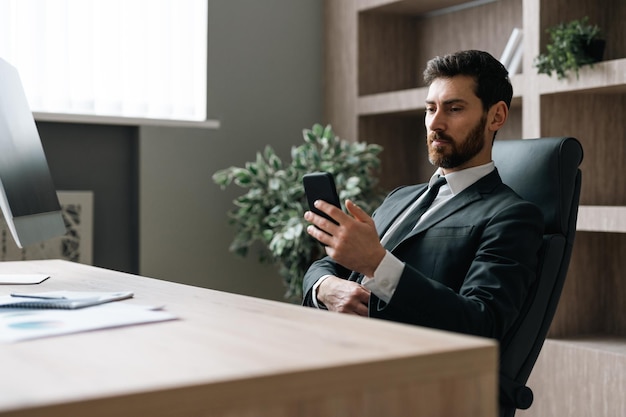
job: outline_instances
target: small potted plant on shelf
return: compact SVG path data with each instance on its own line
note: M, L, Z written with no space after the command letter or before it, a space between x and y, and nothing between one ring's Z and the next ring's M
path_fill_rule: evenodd
M585 65L589 65L602 60L605 45L605 41L599 38L600 28L596 25L589 24L587 15L584 18L557 25L547 29L551 41L546 47L546 52L536 57L534 64L540 74L542 73L551 76L554 71L559 79L564 79L569 71L574 71L578 79L580 68Z
M236 228L236 234L229 250L239 255L246 256L251 248L259 248L259 262L277 264L286 288L285 298L289 301L300 302L302 295L302 279L310 264L324 254L322 246L306 233L307 222L302 217L308 206L302 182L303 174L324 170L333 174L340 200L351 199L369 213L380 204L385 194L377 187L378 181L375 173L380 164L378 155L383 149L378 145L342 140L334 134L331 127L317 124L311 129L303 130L304 144L291 149L292 162L285 165L269 145L263 153L257 152L256 161L246 163L244 167L232 167L218 171L213 176L213 181L223 189L232 183L247 189L247 193L234 200L235 208L228 213L231 222Z

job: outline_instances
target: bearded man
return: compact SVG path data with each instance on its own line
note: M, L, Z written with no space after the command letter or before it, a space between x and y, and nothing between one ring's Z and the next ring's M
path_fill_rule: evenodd
M502 182L491 156L493 142L497 132L506 123L513 92L506 68L488 53L471 49L429 60L423 78L429 87L425 105L425 122L429 160L437 168L429 183L401 187L391 192L371 217L348 199L345 203L348 214L322 200L315 206L335 220L336 224L309 211L303 217L311 223L306 232L325 245L326 257L313 263L304 277L304 305L338 312L374 317L502 340L515 320L535 278L543 230L543 217L537 206L523 200Z

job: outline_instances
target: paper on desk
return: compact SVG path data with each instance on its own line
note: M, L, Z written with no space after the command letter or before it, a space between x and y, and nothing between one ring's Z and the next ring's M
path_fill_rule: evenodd
M172 320L177 318L173 315L165 311L151 307L125 303L126 302L114 302L76 310L65 310L10 308L0 309L0 342L7 343L66 334L82 332L100 329Z

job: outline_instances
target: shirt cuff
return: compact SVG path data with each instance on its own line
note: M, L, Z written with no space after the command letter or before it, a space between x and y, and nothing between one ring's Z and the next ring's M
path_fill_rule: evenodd
M328 310L327 309L327 307L322 303L318 301L317 296L317 292L318 288L323 281L327 278L331 276L332 275L324 275L313 285L312 290L312 301L315 308Z
M390 301L397 287L404 268L404 263L397 258L388 251L387 250L385 255L375 271L373 277L365 276L362 281L362 285L367 288L380 299L387 303Z

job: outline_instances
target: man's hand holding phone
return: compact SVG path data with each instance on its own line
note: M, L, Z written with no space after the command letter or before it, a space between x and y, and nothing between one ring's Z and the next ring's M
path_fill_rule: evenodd
M317 176L315 182L319 187L304 186L311 209L312 210L305 213L304 218L313 224L307 228L307 233L327 247L324 251L337 262L350 269L364 274L368 276L373 276L375 270L382 260L385 254L385 250L380 243L373 219L359 207L350 200L346 200L346 208L349 214L345 213L341 210L338 198L332 197L337 195L333 183L329 185L329 177L332 181L332 176L321 179Z

